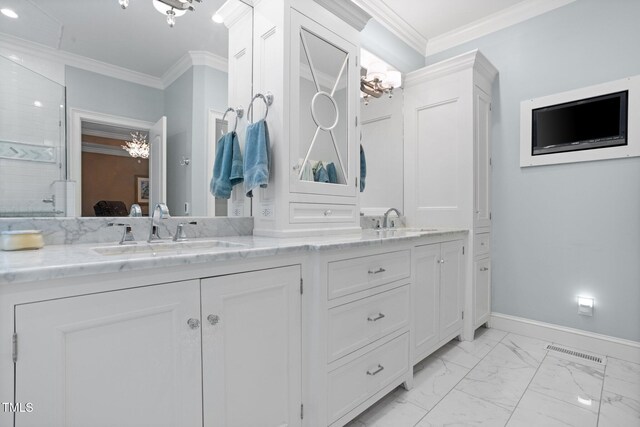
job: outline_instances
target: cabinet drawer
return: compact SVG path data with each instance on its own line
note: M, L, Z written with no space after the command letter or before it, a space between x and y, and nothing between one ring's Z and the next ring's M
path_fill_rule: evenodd
M353 409L368 398L406 373L409 366L409 334L405 333L329 373L328 380L328 414L330 424Z
M332 299L405 278L410 276L410 253L407 249L401 251L391 252L356 258L332 262L328 266L328 298Z
M474 256L478 256L487 254L490 250L490 233L481 233L475 235L474 248Z
M356 205L321 204L301 203L290 203L290 223L306 223L329 222L348 222L352 221L357 217Z
M383 337L403 327L407 327L409 323L410 302L409 285L389 291L336 307L329 310L328 323L328 358L330 362L335 360Z

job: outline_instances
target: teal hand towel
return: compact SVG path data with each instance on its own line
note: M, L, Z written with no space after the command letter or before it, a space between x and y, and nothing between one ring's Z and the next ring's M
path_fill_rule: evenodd
M366 160L364 151L362 145L360 145L360 192L363 192L365 188L365 183L367 171L366 170Z
M246 133L244 163L244 187L247 197L253 197L253 190L259 187L266 188L269 180L269 161L270 155L269 138L267 124L263 119L247 126Z
M329 183L329 176L322 162L318 162L313 170L314 176L314 181L317 182Z
M338 182L337 175L337 171L334 163L330 162L326 167L327 175L328 175L329 183L332 183L337 184Z
M243 164L242 157L236 132L229 132L219 139L217 144L213 170L213 175L210 184L210 191L213 196L220 199L229 199L231 195L231 191L233 186L243 181Z

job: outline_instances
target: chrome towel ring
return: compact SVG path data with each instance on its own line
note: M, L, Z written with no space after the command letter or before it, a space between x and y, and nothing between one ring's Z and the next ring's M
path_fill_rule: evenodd
M252 110L254 101L258 98L262 99L264 102L266 107L265 112L265 114L262 120L265 120L268 114L269 108L269 106L273 104L273 100L274 96L271 92L267 92L266 94L258 93L253 97L247 110L247 118L251 117L250 116L251 110Z
M233 132L235 132L237 128L239 120L239 119L243 118L244 110L241 106L235 109L231 107L227 108L227 109L224 113L221 121L225 121L228 113L231 112L235 113L236 118L233 130ZM221 133L222 135L222 130Z

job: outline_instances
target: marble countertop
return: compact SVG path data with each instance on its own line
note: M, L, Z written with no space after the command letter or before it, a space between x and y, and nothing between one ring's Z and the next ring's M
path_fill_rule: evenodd
M168 242L161 242L149 245L145 241L124 249L117 242L64 245L50 245L38 250L20 251L0 251L0 284L27 282L115 272L217 262L238 259L245 259L306 251L315 251L344 249L415 240L424 236L445 236L450 234L467 233L465 229L448 229L426 230L408 229L382 235L369 229L357 234L295 238L277 238L250 236L233 236L193 239L182 245ZM216 246L216 242L220 242L224 246ZM120 250L130 251L125 253L119 253Z

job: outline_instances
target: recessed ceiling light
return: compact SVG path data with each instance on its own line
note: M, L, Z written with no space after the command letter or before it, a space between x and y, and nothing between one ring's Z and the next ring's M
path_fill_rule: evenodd
M0 11L2 14L10 18L16 19L18 18L18 14L14 11L12 9L6 8L2 8Z
M37 107L42 107L43 105L40 101L36 100L37 101L34 101L33 105Z
M216 23L223 23L224 21L224 17L221 15L217 13L215 13L212 17L211 19Z

